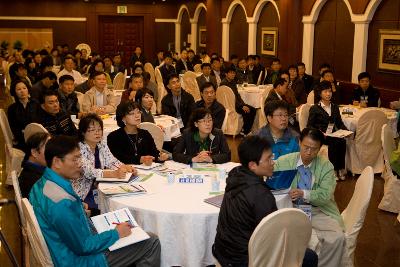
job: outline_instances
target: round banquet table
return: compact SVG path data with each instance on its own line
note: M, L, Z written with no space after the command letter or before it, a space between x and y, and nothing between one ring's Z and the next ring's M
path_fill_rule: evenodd
M269 92L273 87L273 86L269 84L270 85L262 85L258 86L254 85L249 85L245 87L241 85L238 85L238 91L241 97L246 104L251 106L255 108L261 108Z
M391 128L395 137L397 137L398 136L397 131L397 113L395 110L384 108L378 108L374 107L366 108L361 108L356 106L350 105L345 105L339 107L341 115L343 122L344 123L348 130L355 132L357 127L358 121L361 115L367 111L370 110L380 110L385 113L386 116L388 120L388 124ZM344 109L345 110L349 110L353 112L353 115L349 115L343 114Z
M101 190L106 184L99 183L99 205L102 213L128 207L131 211L138 223L145 231L154 233L159 237L161 244L161 266L174 266L197 267L216 264L211 249L214 242L218 220L219 208L211 205L204 202L204 199L211 197L210 193L211 189L211 176L206 176L203 184L184 184L178 183L176 179L174 184L168 184L166 178L155 173L147 181L140 183L149 193L141 195L122 197L105 197ZM288 194L275 196L278 208L291 207L292 204ZM225 180L220 180L220 190L224 190L225 186Z

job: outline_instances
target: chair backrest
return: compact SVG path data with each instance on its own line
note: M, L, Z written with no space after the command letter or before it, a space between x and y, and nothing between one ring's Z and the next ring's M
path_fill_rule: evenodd
M158 94L157 107L157 112L160 113L161 113L161 106L162 108L161 102L164 96L167 95L167 91L164 85L162 76L160 71L158 67L156 67L155 70L155 74L157 85Z
M310 91L310 92L307 97L307 104L313 105L314 103L315 105L315 101L314 90Z
M233 110L234 112L235 108L235 96L232 90L232 89L227 86L224 85L219 87L218 88L216 91L216 98L218 102L222 104L225 108L226 109Z
M353 259L354 252L356 245L359 232L363 225L365 217L370 200L373 188L374 178L374 174L372 166L367 166L362 172L357 181L356 184L353 195L345 210L341 213L344 223L345 227L345 231L347 252L350 258Z
M7 116L4 110L5 109L0 109L0 124L1 128L5 141L6 144L10 144L12 147L13 143L13 136L8 120Z
M376 162L383 160L381 152L382 152L382 147L381 136L382 126L387 123L387 117L381 110L359 110L364 113L360 117L356 129L355 144L356 152L360 160L364 167L369 166L375 166Z
M118 72L114 78L113 83L113 90L123 90L125 85L125 77L124 73L120 72L119 73Z
M22 198L22 209L26 219L27 225L27 233L31 248L34 256L41 266L49 267L54 266L52 260L49 250L44 238L36 217L32 207L27 198Z
M311 105L307 103L301 106L299 112L299 116L298 121L299 119L299 126L301 132L307 125L309 115L309 111L312 105Z
M251 237L248 245L249 257L249 267L272 267L301 266L308 243L311 237L312 229L311 223L306 214L299 209L291 208L284 208L272 213L268 215L258 224Z
M216 100L220 103L225 107L226 111L225 119L221 130L225 133L223 134L235 135L239 133L242 127L243 120L241 116L236 112L235 107L235 96L231 88L227 86L220 86L216 91Z
M36 133L42 132L44 133L48 133L47 129L44 128L41 124L37 123L31 123L27 125L24 130L24 136L25 142L27 141L29 137Z
M202 72L201 69L201 64L196 64L194 67L194 72L197 73L201 73Z
M201 100L200 90L197 82L196 77L197 77L195 73L191 71L186 71L183 76L183 80L185 87L184 89L188 92L193 96L195 101L197 101Z
M155 71L153 65L151 63L147 62L148 63L145 63L144 67L144 71L148 72L150 75L150 79L152 82L156 82L155 79Z
M18 208L19 214L21 221L21 223L24 228L26 228L26 222L24 214L22 210L22 202L21 204L22 199L21 194L20 187L16 171L13 171L11 172L12 182L15 194L15 200Z
M156 124L149 122L144 122L140 124L140 128L148 131L152 136L156 145L157 148L160 152L162 149L164 140L164 136L163 132Z
M392 167L391 169L390 162L390 156L392 152L396 149L395 142L393 134L391 127L387 124L382 125L381 138L384 159L385 165L385 169L386 175L393 176Z
M76 95L77 93L78 104L79 102L80 111L81 111L83 110L82 105L84 97L84 94L81 92L75 91Z

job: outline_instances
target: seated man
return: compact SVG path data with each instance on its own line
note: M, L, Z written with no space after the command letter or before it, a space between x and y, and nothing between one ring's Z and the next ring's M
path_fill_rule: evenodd
M317 232L318 239L323 240L320 254L319 255L319 262L320 266L330 266L334 267L341 266L341 262L345 247L344 224L340 213L334 199L334 193L336 185L335 174L333 165L325 157L317 155L324 141L324 136L322 132L316 129L310 128L306 128L301 132L300 139L300 151L282 156L276 162L275 171L298 170L293 180L289 194L293 201L300 204L307 204L311 209L311 220L313 229Z
M193 96L182 89L180 83L178 74L173 74L169 76L167 89L168 93L161 101L162 109L162 114L168 115L174 117L178 119L180 128L185 128L188 126L189 118L192 112L196 106L194 100Z
M279 77L280 72L281 70L281 66L280 59L276 58L275 57L272 61L271 65L270 70L269 69L266 78L265 76L264 84L274 84Z
M238 66L236 69L236 79L238 84L248 83L253 84L254 84L253 78L253 74L248 72L247 63L247 62L246 58L240 58L238 62Z
M76 86L79 85L84 82L84 80L79 72L74 69L75 64L74 59L72 56L68 56L64 58L64 65L63 63L64 69L60 71L57 75L58 81L60 77L67 74L72 76L74 79L74 81Z
M357 101L362 107L378 107L378 103L379 101L380 95L379 91L370 84L371 79L371 75L367 72L363 72L358 75L358 78L359 86L353 90L353 105L357 105Z
M221 63L219 58L212 58L211 61L211 69L212 67L211 75L214 76L215 76L217 83L217 87L219 86L223 78L225 78L225 74L222 69Z
M248 266L248 243L254 230L263 218L269 214L277 210L275 199L262 178L272 176L274 168L273 154L270 145L267 140L257 136L249 136L242 141L238 148L239 159L242 166L237 167L229 172L223 201L220 210L215 241L213 248L213 254L221 265L223 267L233 266L240 267ZM316 254L312 251L307 249L303 266L317 266L318 259Z
M282 78L278 78L274 84L274 88L270 91L265 101L264 106L268 106L266 105L271 101L273 101L282 100L286 102L285 96L287 92L288 83L286 79ZM296 111L296 107L288 104L289 108L288 110L290 115L294 114Z
M172 56L170 53L166 53L164 57L164 64L162 64L159 68L163 81L165 87L167 87L167 86L169 82L169 76L177 73L174 66L172 65L173 61Z
M70 75L64 75L59 78L60 83L60 87L58 90L59 95L59 99L61 110L69 115L75 115L78 117L81 117L77 115L80 113L80 107L78 101L77 95L74 91L75 88L74 81L73 77Z
M215 88L213 83L209 82L208 82L204 84L203 85L200 89L202 100L196 102L197 107L202 107L206 108L210 110L212 114L214 128L216 128L221 129L225 116L226 111L223 105L219 103L216 99L216 88Z
M214 88L217 88L217 82L216 77L211 75L211 64L209 63L204 63L202 64L201 65L202 75L196 78L197 83L199 88L200 88L206 83L212 83L214 86Z
M54 136L59 135L66 135L75 136L77 131L75 126L71 119L70 115L69 115L61 110L58 98L58 93L54 91L48 90L43 93L40 100L41 108L38 112L38 117L37 115L38 122L44 126L50 134Z
M274 159L278 159L280 156L299 151L298 136L297 132L288 127L289 122L288 119L289 116L288 113L289 106L285 101L281 100L275 100L267 103L264 109L265 114L267 119L267 124L258 131L257 135L261 137L266 138L272 146L272 151L274 155Z
M232 65L228 70L225 77L222 81L220 85L225 85L231 88L235 96L235 108L236 112L242 115L244 123L243 128L243 132L246 136L249 132L250 133L255 117L256 113L256 109L253 107L249 105L245 104L238 91L237 87L237 83L235 78L236 76L236 68Z
M49 249L52 260L55 266L160 266L160 244L158 238L152 237L144 241L127 246L112 252L107 249L118 240L131 234L131 225L126 222L121 223L113 229L98 234L93 232L90 222L85 213L81 199L72 189L71 181L80 177L82 164L78 142L74 137L59 136L49 140L45 150L45 156L47 167L43 175L33 187L29 198L32 205L40 227Z
M43 92L51 88L57 80L57 77L55 73L51 71L46 71L42 76L41 80L37 81L32 87L30 91L30 95L32 99L34 99L39 102L40 96Z
M306 73L306 68L304 63L303 62L299 62L297 65L298 73L299 78L303 80L306 93L307 94L313 89L314 77Z
M179 74L183 74L187 71L193 71L193 67L192 63L188 61L188 53L186 49L182 49L180 57L176 64L176 73Z
M111 113L115 112L116 108L116 103L113 92L108 89L107 87L106 74L103 72L96 72L91 75L93 79L94 86L90 90L86 92L83 99L82 108L82 112L93 112L99 114L99 115Z
M142 89L144 88L144 83L143 76L140 74L134 73L136 74L132 74L130 80L129 84L129 88L125 89L125 90L122 94L121 98L121 102L134 101L135 101L135 97L137 92Z

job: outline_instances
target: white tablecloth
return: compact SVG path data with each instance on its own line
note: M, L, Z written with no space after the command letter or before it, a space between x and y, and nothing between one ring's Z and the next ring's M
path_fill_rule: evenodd
M391 128L393 132L394 136L398 136L397 131L397 112L394 110L389 109L385 108L373 108L375 107L367 108L361 108L351 105L345 105L347 106L342 106L338 109L340 109L341 115L343 122L347 128L349 130L355 132L360 116L365 112L372 109L375 110L380 110L384 112L388 120L388 124ZM347 109L353 112L353 115L348 115L342 114L342 112L346 109Z
M261 108L269 92L273 87L272 85L262 85L258 86L254 85L249 85L245 87L238 85L238 91L244 102L249 105L254 107L255 108Z
M209 204L204 203L204 199L211 197L209 193L211 189L211 177L205 177L205 182L202 184L181 184L176 182L172 185L168 184L166 178L156 174L142 184L150 193L144 195L124 197L105 198L102 193L99 194L100 202L100 208L103 212L116 210L127 206L132 212L139 225L146 231L154 233L159 237L162 249L161 254L161 266L174 266L197 267L215 264L211 249L214 242L218 220L219 208L213 206ZM288 207L292 203L287 195L280 195L275 197L278 208ZM225 180L220 180L220 190L224 190L225 186ZM105 185L100 184L99 191Z

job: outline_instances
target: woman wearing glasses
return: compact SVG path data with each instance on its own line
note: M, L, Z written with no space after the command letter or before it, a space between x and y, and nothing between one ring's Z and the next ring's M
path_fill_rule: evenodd
M182 136L174 149L173 158L175 161L187 164L192 163L222 163L229 162L231 158L230 150L222 131L213 127L213 122L211 113L208 109L200 108L193 111L188 129L185 129Z
M127 172L135 173L137 171L131 166L125 165L113 156L108 148L103 136L103 123L100 117L95 114L90 114L80 119L78 133L80 150L82 158L82 165L83 171L82 175L79 179L73 180L73 187L75 191L85 203L87 203L92 212L92 216L99 212L96 200L97 190L96 178L100 177L107 178L125 178Z

